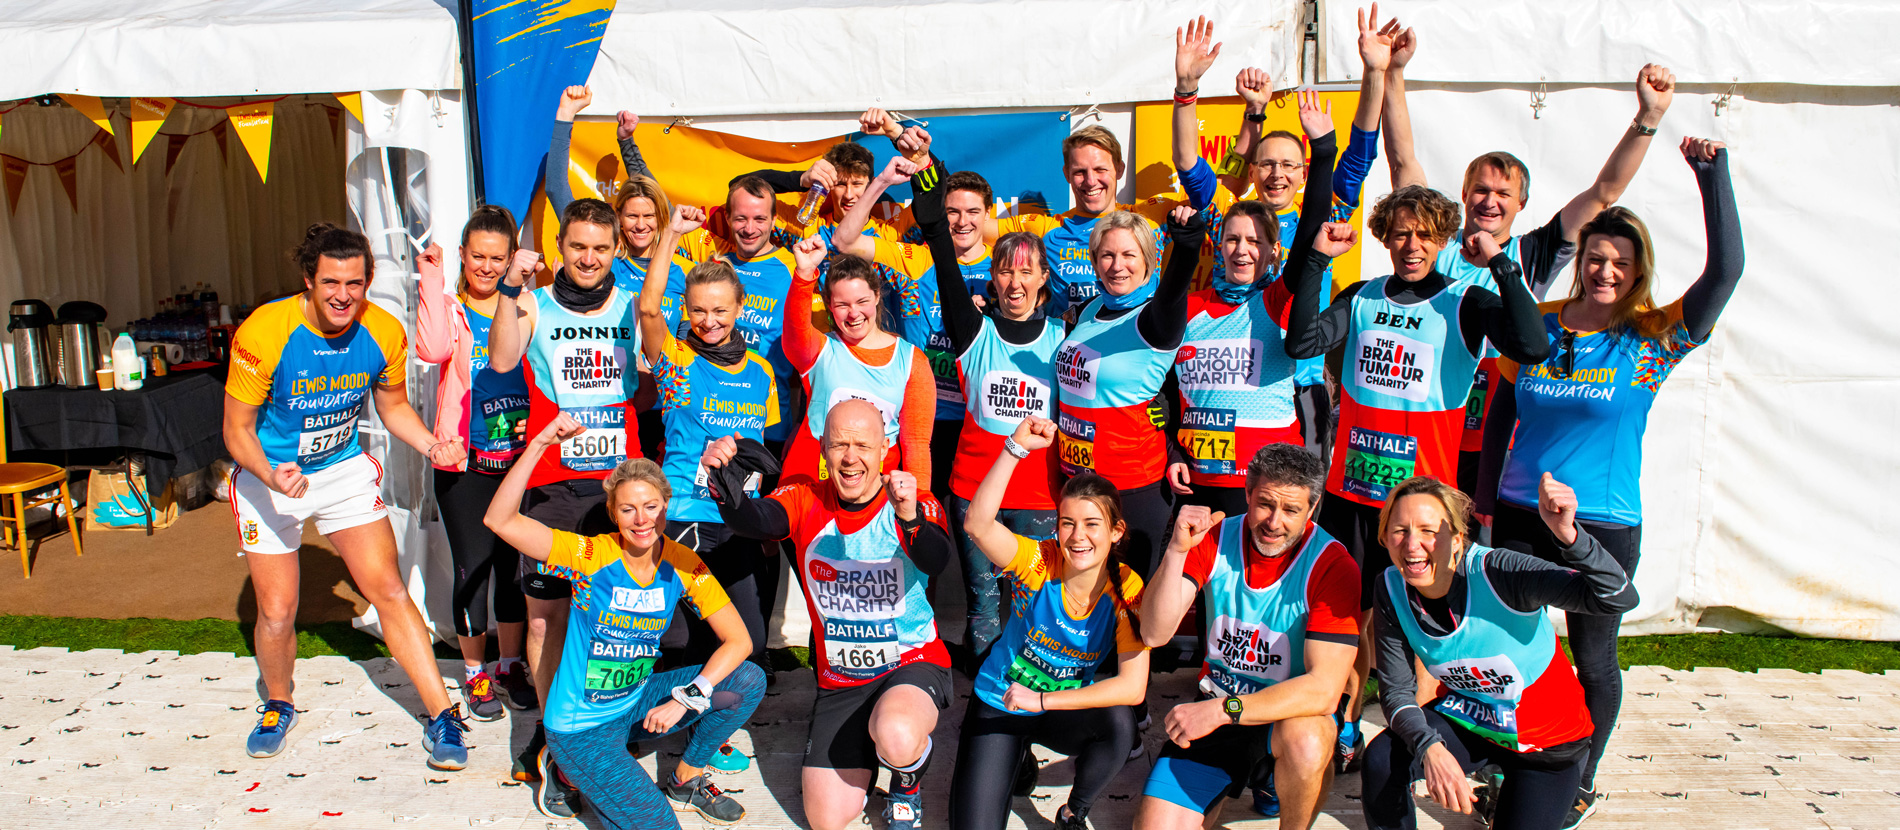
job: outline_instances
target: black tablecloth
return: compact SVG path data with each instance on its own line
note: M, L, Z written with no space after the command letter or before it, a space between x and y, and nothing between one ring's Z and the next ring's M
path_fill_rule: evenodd
M60 464L104 464L132 450L144 454L148 492L159 493L172 478L200 470L226 454L222 438L223 367L147 378L142 389L134 391L71 389L59 386L5 391L9 459Z

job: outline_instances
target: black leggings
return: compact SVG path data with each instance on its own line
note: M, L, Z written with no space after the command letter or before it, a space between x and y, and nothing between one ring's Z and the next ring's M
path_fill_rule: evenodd
M759 541L737 536L724 523L667 521L666 535L697 553L727 594L732 606L739 614L752 641L751 660L763 663L766 640L764 603L758 589L758 572L769 567L776 574L777 558L767 556ZM684 610L673 615L673 623L662 636L662 647L686 649L683 665L704 664L722 643L711 626L696 614Z
M951 791L949 825L954 830L1000 830L1006 826L1018 765L1029 743L1039 744L1073 758L1075 775L1068 802L1072 815L1085 816L1096 798L1120 772L1135 741L1137 716L1130 706L1047 712L1031 715L1005 713L972 696L963 723Z
M1583 772L1582 787L1593 788L1596 771L1618 719L1623 688L1618 649L1621 615L1598 615L1566 613L1567 633L1584 699L1594 726L1589 757ZM1493 528L1495 546L1513 549L1562 566L1556 540L1535 511L1501 501L1497 505ZM1640 556L1641 525L1629 526L1583 521L1577 523L1590 532L1633 580Z
M476 472L451 472L438 469L434 471L434 487L454 565L452 601L455 630L460 637L482 636L489 627L489 587L492 582L495 623L523 623L526 618L525 600L515 577L520 555L485 525L483 519L503 477Z
M1150 578L1159 563L1169 538L1173 500L1170 489L1164 481L1146 486L1120 490L1121 510L1128 529L1120 546L1124 563L1142 577L1144 582Z
M1458 726L1430 708L1423 709L1426 719L1468 775L1488 760L1504 769L1504 778L1492 826L1512 830L1559 830L1576 799L1587 753L1587 741L1581 739L1544 750L1520 754L1504 748ZM1415 758L1408 743L1386 729L1367 747L1361 773L1365 817L1369 830L1414 830L1417 826L1411 784L1423 777L1422 762Z

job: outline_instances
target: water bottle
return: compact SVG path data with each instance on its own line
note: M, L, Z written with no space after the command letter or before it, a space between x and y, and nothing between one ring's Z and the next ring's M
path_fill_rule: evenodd
M142 388L143 382L142 362L138 349L128 332L121 332L115 339L112 350L115 388L121 390L137 390Z
M797 222L802 226L810 226L816 218L828 192L827 188L823 184L813 183L809 189L796 215Z

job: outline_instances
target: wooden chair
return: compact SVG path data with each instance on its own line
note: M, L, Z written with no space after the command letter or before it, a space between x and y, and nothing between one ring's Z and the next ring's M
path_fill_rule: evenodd
M68 471L57 465L38 463L0 463L0 497L5 497L0 503L0 544L19 548L24 578L30 578L30 557L39 545L29 545L26 517L28 509L57 502L63 506L77 556L83 556L76 514L69 492ZM6 458L4 405L0 404L0 459ZM59 494L30 499L29 494L55 486L59 489ZM10 514L6 509L9 501L11 506Z

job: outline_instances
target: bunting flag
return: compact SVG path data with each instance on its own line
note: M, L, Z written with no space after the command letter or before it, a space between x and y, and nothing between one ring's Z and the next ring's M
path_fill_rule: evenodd
M218 146L221 161L228 161L228 145L229 121L216 123L210 131Z
M98 145L117 169L123 172L124 167L116 141L116 136L103 132L96 134L92 143Z
M160 97L135 97L130 100L130 108L133 161L135 165L148 145L154 138L176 104L175 99Z
M72 94L59 94L63 99L76 110L109 134L115 132L108 115L101 100L97 97Z
M62 187L68 197L71 208L77 212L77 156L56 161L53 166Z
M186 134L166 134L167 144L165 155L165 172L168 177L171 171L190 136Z
M363 116L363 111L360 92L353 92L349 93L335 93L334 96L348 112L355 116L359 123L364 123Z
M267 181L271 143L271 137L274 103L266 101L229 107L226 111L239 139L250 157L262 181Z
M30 165L24 160L10 156L0 156L0 178L4 178L4 186L9 212L15 211L24 185L26 175Z
M562 88L587 82L616 0L461 0L470 43L472 91L479 158L477 194L488 203L505 206L518 217L527 215L552 133L554 112Z

